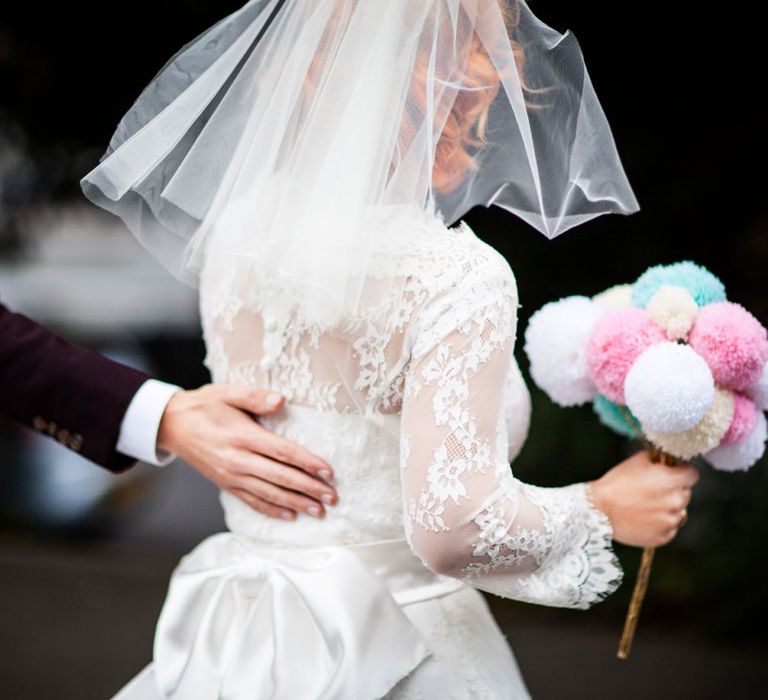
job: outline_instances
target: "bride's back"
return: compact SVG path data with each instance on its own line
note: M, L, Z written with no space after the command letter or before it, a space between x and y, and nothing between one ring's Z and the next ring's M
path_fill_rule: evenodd
M262 516L225 491L221 496L229 528L267 541L311 544L378 540L403 537L402 499L400 485L400 416L407 369L412 355L455 328L457 318L467 317L463 310L499 295L502 287L516 292L511 268L499 253L478 239L464 222L449 229L439 217L414 207L383 207L371 221L371 236L375 240L376 274L365 279L359 316L324 327L306 321L285 290L268 278L238 268L231 257L219 253L214 243L208 249L200 287L201 314L207 350L206 362L214 381L271 388L286 395L286 409L277 415L259 419L266 427L306 446L333 464L340 501L322 521L301 515L298 523L280 522Z

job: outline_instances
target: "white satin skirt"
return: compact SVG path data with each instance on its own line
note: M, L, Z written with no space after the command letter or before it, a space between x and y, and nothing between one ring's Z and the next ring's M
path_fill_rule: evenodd
M211 536L182 558L173 573L155 633L153 661L116 694L112 700L293 700L456 699L518 700L530 698L513 654L480 592L456 580L432 573L413 554L404 539L363 544L307 547L263 545L236 533L226 532Z

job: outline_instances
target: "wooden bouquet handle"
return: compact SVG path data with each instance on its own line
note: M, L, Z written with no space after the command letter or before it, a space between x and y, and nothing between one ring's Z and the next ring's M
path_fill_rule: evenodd
M643 549L640 565L629 605L622 634L617 653L617 657L624 660L628 658L638 622L641 607L646 593L656 547L647 547ZM649 446L652 462L670 465L675 465L681 463L679 459L654 446Z
M647 547L643 549L641 561L627 613L617 653L618 659L627 659L632 645L642 604L646 593L655 550L655 547Z

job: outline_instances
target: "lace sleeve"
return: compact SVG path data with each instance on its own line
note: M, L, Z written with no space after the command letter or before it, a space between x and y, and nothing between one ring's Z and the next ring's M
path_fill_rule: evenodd
M508 459L507 427L510 417L503 403L508 372L513 371L517 295L495 295L495 300L473 310L463 322L449 323L448 304L440 314L441 331L420 333L406 371L402 415L401 464L406 532L411 548L431 570L460 579L477 588L502 596L545 605L586 609L618 588L623 574L612 548L612 530L607 517L590 503L584 482L558 488L543 488L523 483L513 476Z

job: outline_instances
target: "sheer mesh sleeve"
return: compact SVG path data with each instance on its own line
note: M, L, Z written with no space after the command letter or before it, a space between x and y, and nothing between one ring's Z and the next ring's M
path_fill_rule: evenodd
M401 465L406 532L411 548L431 570L463 580L478 589L522 601L560 607L588 608L618 588L623 574L612 548L612 530L607 517L590 503L584 482L558 488L535 487L515 479L510 468L507 432L511 418L507 405L508 373L513 371L517 313L517 295L495 295L494 299L451 322L451 303L443 304L438 322L419 332L406 372L402 413Z

